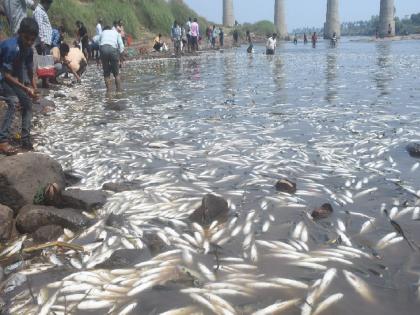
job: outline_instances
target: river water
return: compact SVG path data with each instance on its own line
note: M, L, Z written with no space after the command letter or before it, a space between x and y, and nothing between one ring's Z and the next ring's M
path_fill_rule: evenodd
M351 41L344 39L335 50L322 41L315 50L308 45L281 44L275 57L263 55L263 47L256 47L255 54L247 55L244 47L179 59L136 61L127 63L123 68L124 94L106 97L99 69L90 68L82 85L65 91L76 98L58 102L57 111L37 122L38 150L49 154L83 177L81 188L101 188L105 182L135 182L136 190L112 195L106 206L97 213L98 221L95 227L67 241L86 246L87 253L46 254L42 263L48 270L63 271L64 275L38 282L32 290L50 296L55 313L104 314L109 310L115 313L132 310L132 314L158 314L176 308L189 307L178 314L250 314L279 302L295 299L281 314L417 314L420 301L420 220L420 160L410 157L405 145L420 140L420 41L384 42ZM152 234L162 243L165 254L141 265L112 269L96 268L119 249L146 248L146 236ZM232 215L228 220L203 231L188 221L188 215L201 204L202 197L209 192L227 199ZM335 210L330 218L317 222L310 219L310 212L328 201ZM273 186L282 177L297 182L297 194L278 193ZM12 310L39 312L40 307L30 303L20 308L27 297L13 302ZM408 241L399 236L385 213L384 208L403 231ZM121 221L111 227L106 219L111 212ZM334 303L323 310L322 301L333 295ZM285 279L300 281L293 284Z

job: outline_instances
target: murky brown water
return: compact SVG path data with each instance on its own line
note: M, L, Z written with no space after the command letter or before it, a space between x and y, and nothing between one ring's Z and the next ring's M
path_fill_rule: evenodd
M179 249L166 264L144 268L132 266L125 279L147 277L142 272L159 266L162 280L154 286L131 296L129 292L140 285L118 281L112 271L105 271L93 287L76 293L87 295L82 301L111 301L111 305L90 305L93 310L77 310L82 302L64 303L63 298L69 293L58 293L55 305L57 314L65 304L67 312L103 314L110 309L117 314L128 304L138 302L131 314L158 314L173 308L194 305L205 313L215 313L194 298L194 293L218 305L208 294L214 294L225 300L233 309L218 306L216 314L249 314L282 300L301 299L282 314L304 314L305 299L312 307L308 314L313 314L320 303L333 294L342 293L343 297L320 314L417 314L420 301L419 206L420 187L418 161L407 154L405 147L409 142L420 141L420 80L419 42L364 43L343 41L336 50L321 42L317 49L286 44L274 57L263 56L261 47L252 55L247 55L244 49L205 54L178 60L157 60L127 63L123 71L126 92L119 97L105 98L99 70L91 69L81 87L66 92L78 96L78 101L63 101L55 113L39 122L38 130L46 138L37 148L54 156L67 168L72 168L83 176L82 188L100 188L104 182L140 181L138 190L113 195L107 205L99 213L98 227L73 242L88 245L98 238L98 246L85 255L73 255L73 262L60 258L65 267L53 267L59 271L65 269L75 283L90 284L82 270L92 273L98 272L96 265L105 261L114 251L124 248L141 248L145 242L145 234L154 233L167 244L165 250ZM200 240L187 218L209 191L228 199L232 214L229 222L205 233L209 239ZM414 250L403 240L382 248L377 241L396 230L384 214L386 208L403 230ZM307 297L331 267L337 270L333 281L316 301L309 303ZM307 215L313 209L329 201L335 209L333 216L323 222L314 222ZM284 176L298 183L297 195L291 196L275 192L274 183ZM362 294L350 285L343 271L348 271L365 281L367 289ZM302 281L309 288L274 287L275 277ZM124 218L122 225L109 230L104 221L111 212ZM200 280L198 286L180 270L180 266L188 267ZM353 255L338 247L340 243L365 253ZM222 291L215 283L236 285L235 289ZM326 269L295 265L303 262L313 262ZM110 292L107 286L114 281L121 292ZM34 284L35 292L47 284L45 279ZM300 221L304 225L305 233L295 231ZM69 283L48 290L49 296ZM206 275L199 263L207 266L212 275ZM26 308L37 312L40 308L30 304ZM214 234L223 229L221 236L212 240ZM326 256L343 260L322 260ZM46 254L44 263L53 264ZM372 223L368 230L365 224L369 219Z

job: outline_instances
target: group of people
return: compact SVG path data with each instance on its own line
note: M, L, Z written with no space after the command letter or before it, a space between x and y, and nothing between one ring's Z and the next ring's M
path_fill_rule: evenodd
M220 49L224 47L224 32L222 27L217 28L214 24L212 27L208 26L206 30L207 41L209 46L213 49L216 49L217 40L219 44Z
M189 18L185 25L180 24L178 21L174 21L173 25L172 25L170 30L171 40L173 44L174 53L178 55L183 52L194 52L198 51L199 47L199 43L201 39L200 33L200 29L197 18ZM159 34L155 39L153 45L153 49L157 52L168 51L168 48L166 44L163 40L162 34Z
M22 116L22 121L20 141L20 150L32 150L33 147L30 134L32 121L32 104L40 97L37 88L41 74L37 76L39 68L36 63L38 55L51 57L55 73L54 77L48 79L57 83L56 77L65 74L72 73L78 82L87 67L87 63L92 45L89 41L88 33L83 23L79 21L76 23L77 29L77 38L72 48L64 40L64 27L53 28L48 15L48 11L54 0L40 0L36 7L32 0L9 0L3 2L0 10L7 18L13 36L0 43L0 99L6 102L7 110L4 117L0 117L0 154L11 155L18 153L18 148L11 144L11 129L16 111L19 105ZM108 91L112 88L111 73L114 77L117 90L121 90L121 83L119 75L120 57L124 50L125 35L121 21L115 22L113 29L109 26L102 27L102 22L100 19L96 29L96 44L95 49L101 58L105 83ZM27 9L34 10L33 17L27 17ZM42 78L43 85L47 82L47 78Z
M267 34L266 50L266 54L269 55L274 55L277 45L277 34L269 34L268 36ZM318 41L318 37L316 32L314 32L311 37L312 47L315 49ZM331 47L336 47L338 39L336 33L334 32L331 38ZM252 53L252 43L249 31L247 31L247 40L250 44L249 48L248 49L248 53ZM305 45L308 43L307 33L304 33L303 37L303 41ZM293 40L293 41L296 46L298 42L298 37L296 33Z

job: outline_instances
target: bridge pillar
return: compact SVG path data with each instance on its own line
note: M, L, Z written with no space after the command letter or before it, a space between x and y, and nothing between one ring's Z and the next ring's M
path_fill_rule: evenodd
M233 0L223 0L223 25L229 27L234 26L235 22L233 4Z
M288 35L285 15L285 0L275 0L275 15L274 19L275 23L274 22L277 31L278 37L281 39L285 39Z
M339 38L341 34L341 28L339 12L339 0L328 0L327 5L327 10L326 21L324 31L324 38L327 39L331 39L334 33L336 33L337 38Z
M381 38L386 37L391 37L395 36L395 26L394 9L395 11L394 4L394 0L381 0L380 5L380 12L379 27L378 32L379 30L379 35Z

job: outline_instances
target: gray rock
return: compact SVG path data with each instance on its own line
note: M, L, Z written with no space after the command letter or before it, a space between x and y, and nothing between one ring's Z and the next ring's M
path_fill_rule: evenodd
M328 218L333 212L333 209L331 205L332 204L326 203L320 207L313 210L312 214L311 214L314 220L319 220Z
M410 156L416 158L420 158L420 144L418 143L409 143L406 148Z
M68 170L66 171L64 171L65 181L65 187L68 187L73 186L79 183L83 178L79 175L72 172Z
M45 98L41 98L38 102L33 103L33 110L35 113L46 114L50 112L55 110L56 106L54 102L46 99Z
M65 178L60 164L48 156L43 154L30 152L0 159L0 192L8 192L13 194L16 199L14 203L9 196L4 196L4 194L0 194L0 203L8 206L16 212L22 204L31 204L39 188L46 186L49 183L57 183L60 187L64 187L65 183Z
M13 210L6 206L0 204L0 241L8 240L10 238L13 227Z
M106 192L99 190L88 190L74 189L70 189L62 192L62 200L60 206L65 207L83 210L90 211L97 209L103 206L106 202L108 194Z
M95 268L106 269L111 269L130 268L139 263L148 260L152 257L150 253L147 249L121 249L115 251L111 256L111 257L104 262L95 266Z
M188 218L193 222L195 222L205 226L211 224L215 220L222 222L226 220L228 215L229 209L227 201L220 197L211 194L207 194L202 201L202 205L191 214Z
M41 227L37 229L33 236L34 241L38 243L45 243L57 240L63 233L64 232L63 227L62 227L58 225L47 225Z
M25 204L26 203L23 196L9 183L6 177L0 174L0 204L4 204L12 209L17 213L18 209L22 208Z
M16 274L13 274L6 279L5 282L1 284L4 293L9 293L14 291L26 283L27 279L28 278L24 275L19 273L14 273Z
M152 255L156 255L165 251L169 250L170 246L165 243L156 233L152 232L148 232L143 235L143 240L146 245L147 245L149 250Z
M105 190L115 192L117 193L127 191L131 191L140 189L141 182L135 181L131 182L113 183L104 183L102 189Z
M68 96L62 92L55 92L54 94L54 98L64 98Z
M278 181L275 186L277 191L284 192L291 194L297 193L296 192L297 188L296 183L290 181L286 179L282 179Z
M88 219L77 210L68 208L64 209L60 209L52 207L33 205L27 205L19 211L16 221L16 227L20 233L33 233L41 227L51 225L56 225L73 230L79 230L89 225L90 220Z

